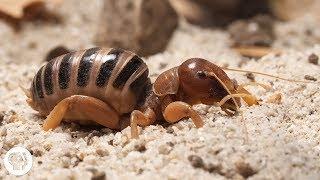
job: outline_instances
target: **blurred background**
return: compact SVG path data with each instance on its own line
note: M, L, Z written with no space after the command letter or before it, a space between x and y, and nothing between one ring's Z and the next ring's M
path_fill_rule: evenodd
M0 0L0 61L9 63L42 62L64 53L74 50L97 46L118 47L134 51L142 56L149 56L164 51L171 38L181 23L190 23L201 28L220 29L229 34L231 41L230 46L246 56L260 56L270 51L271 47L282 48L300 48L320 42L320 30L314 28L319 21L319 10L320 4L319 0L193 0L79 0ZM302 25L292 31L280 27L289 26L289 20ZM282 39L277 41L279 34ZM256 52L257 48L263 52ZM247 52L248 48L254 52ZM296 42L296 36L300 37Z

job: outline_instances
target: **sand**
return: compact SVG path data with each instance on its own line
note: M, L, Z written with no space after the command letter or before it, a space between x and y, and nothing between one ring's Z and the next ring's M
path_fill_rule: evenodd
M248 141L245 141L246 135L241 115L227 116L220 108L202 105L193 106L201 115L205 123L203 128L197 129L189 118L168 126L154 125L142 129L139 140L130 140L130 126L119 133L106 128L80 126L75 123L64 123L53 131L44 132L41 128L44 118L38 116L25 102L26 97L18 85L28 86L41 64L47 51L56 45L63 44L72 49L79 49L93 46L91 42L95 28L93 11L99 6L100 1L82 1L72 7L79 13L69 14L73 11L69 9L74 1L68 1L66 6L58 10L65 18L65 22L61 25L25 23L21 32L15 34L10 26L0 21L0 153L0 179L9 179L16 178L5 170L2 160L6 152L14 146L25 146L33 155L33 166L30 172L20 179L127 179L131 178L144 179L274 179L320 179L320 173L320 117L320 98L319 85L313 84L293 83L255 75L256 81L271 85L273 90L267 91L259 87L247 88L263 101L260 105L241 108L248 133ZM319 24L313 17L307 16L291 22L276 22L277 39L273 46L284 51L283 55L277 56L270 54L258 60L244 58L229 48L231 41L225 30L213 29L204 29L188 24L182 20L167 48L164 52L145 58L150 70L150 75L153 80L160 72L178 65L189 57L202 57L218 65L239 68L238 64L242 64L241 69L254 70L290 78L303 80L305 75L310 75L320 80L320 66L308 63L308 56L313 53L320 55L320 33ZM236 79L239 83L250 82L244 74L228 72L229 76ZM270 103L266 101L274 94L282 94L281 102ZM89 10L80 12L79 10L85 8Z

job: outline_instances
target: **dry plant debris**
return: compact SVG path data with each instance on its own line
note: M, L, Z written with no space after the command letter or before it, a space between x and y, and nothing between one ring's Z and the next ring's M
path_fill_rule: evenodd
M320 1L316 0L269 0L271 10L274 15L278 18L284 20L290 20L298 18L302 16L307 13L313 15L317 18L320 18L319 9Z
M0 12L7 14L7 15L18 19L23 17L24 13L24 9L29 6L36 3L45 3L50 1L52 3L57 4L61 2L63 0L0 0Z
M281 51L276 49L274 49L267 47L249 46L245 46L241 47L236 47L232 49L236 51L243 56L248 57L256 58L260 58L270 53L274 53L276 55L280 55L281 53Z

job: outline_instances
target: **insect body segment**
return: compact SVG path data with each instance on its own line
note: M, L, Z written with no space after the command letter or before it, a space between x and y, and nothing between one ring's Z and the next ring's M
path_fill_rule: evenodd
M66 89L68 88L71 74L72 61L74 53L70 53L68 54L67 54L61 59L60 66L58 69L58 82L60 89ZM52 62L54 62L53 60Z
M163 121L174 123L185 117L191 117L196 127L203 127L203 120L190 106L201 103L211 105L218 105L227 113L231 115L238 111L241 97L250 105L257 104L256 99L240 85L239 86L231 80L221 68L208 61L198 58L189 59L180 65L162 73L152 85L148 76L148 68L144 61L134 53L120 49L92 48L91 49L69 53L55 58L39 69L33 80L30 91L26 93L29 98L27 101L32 108L47 117L43 126L44 130L55 129L63 119L67 121L77 121L83 124L97 123L112 129L119 130L131 125L132 137L138 137L137 125L144 126Z
M146 64L138 57L131 52L117 49L109 49L93 48L83 51L75 52L60 56L52 60L39 70L35 77L31 88L32 96L31 106L42 114L44 115L48 115L55 105L63 99L73 95L83 95L93 97L110 103L115 109L126 113L132 111L141 92L133 92L131 88L142 89L139 87L135 87L136 80L140 82L139 86L144 87L148 81ZM131 69L132 64L135 64L135 69ZM126 107L121 107L121 104L126 104ZM128 83L129 78L130 78L130 82Z
M192 97L200 102L204 104L209 104L211 105L220 101L224 97L230 94L236 94L236 89L235 85L232 81L222 69L210 62L203 59L189 59L183 63L179 68L179 75L181 84L181 88L182 88L187 97ZM236 112L236 102L240 106L239 99L234 100L230 99L232 100L227 101L222 108L229 109Z
M90 76L91 69L93 65L95 59L99 50L101 50L98 48L91 48L93 49L86 50L82 56L80 60L79 67L78 66L77 82L77 86L81 87L85 87L88 83Z

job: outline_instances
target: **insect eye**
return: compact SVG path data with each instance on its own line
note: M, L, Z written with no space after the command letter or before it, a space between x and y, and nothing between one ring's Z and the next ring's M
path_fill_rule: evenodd
M206 78L206 73L203 71L199 71L198 70L197 75L200 79L202 79Z

